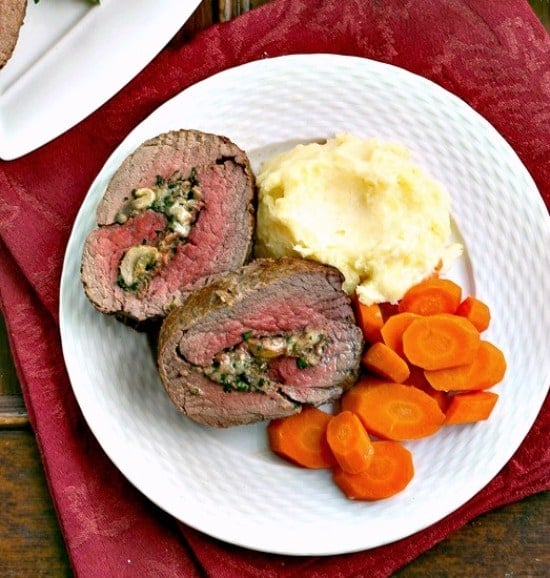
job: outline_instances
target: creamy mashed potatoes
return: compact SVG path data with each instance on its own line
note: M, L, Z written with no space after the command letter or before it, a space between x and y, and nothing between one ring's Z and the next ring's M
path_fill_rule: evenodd
M345 277L344 289L350 294L356 291L360 300L367 305L376 302L397 302L408 288L428 276L441 264L445 267L461 253L461 245L450 243L450 198L440 185L410 161L410 151L399 144L382 142L376 139L365 141L348 134L341 134L323 144L300 145L265 162L257 176L259 195L255 252L257 256L283 257L290 256L307 258L337 267Z

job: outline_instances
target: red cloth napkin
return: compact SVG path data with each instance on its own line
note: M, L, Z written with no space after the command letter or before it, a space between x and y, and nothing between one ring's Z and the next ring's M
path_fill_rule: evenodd
M548 399L523 445L495 479L474 498L446 519L405 540L366 552L330 557L288 557L252 552L211 539L171 519L132 487L105 456L87 427L72 394L61 353L57 310L62 259L74 217L93 179L108 156L131 129L159 105L189 85L223 69L255 59L300 52L329 52L362 56L394 64L427 77L458 95L487 118L512 145L532 174L547 204L550 200L550 38L524 0L466 0L366 1L277 0L224 25L213 26L185 44L171 43L138 77L94 114L55 141L21 159L0 163L0 296L23 393L42 456L44 467L75 573L86 578L110 576L265 576L387 576L479 514L550 487L550 451L548 445L550 406Z

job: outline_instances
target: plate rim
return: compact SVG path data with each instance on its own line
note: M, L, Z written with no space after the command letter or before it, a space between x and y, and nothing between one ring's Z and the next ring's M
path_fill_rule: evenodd
M381 67L386 70L389 67L399 71L399 74L411 75L435 87L461 102L468 109L470 113L475 113L483 123L498 135L502 142L516 158L519 163L523 166L523 164L515 152L491 124L460 98L447 91L432 81L391 64L387 64L356 56L348 56L320 53L312 54L295 54L254 61L221 71L212 76L205 79L196 84L201 84L211 81L212 78L216 77L218 81L227 73L234 74L236 70L252 66L263 66L262 62L275 61L282 62L291 59L296 62L304 59L308 60L321 58L336 59L355 59L368 63L375 67ZM251 543L245 543L241 540L237 541L233 541L223 532L217 532L211 529L207 530L201 527L190 524L197 529L219 539L245 547L260 551L291 555L330 555L353 552L377 547L403 538L412 534L410 533L395 537L387 541L383 541L376 545L365 548L360 546L345 550L338 549L337 551L293 551L286 549L263 548ZM87 199L106 169L112 170L116 160L125 147L134 148L130 143L138 139L141 133L140 129L151 117L155 117L159 110L178 98L183 93L180 93L162 105L141 123L133 129L113 152L110 156L92 184L86 196ZM498 467L487 481L480 487L475 488L468 496L466 501L483 489L494 477L498 472L509 460L520 445L535 421L533 420L526 429L516 447L509 451L509 455L505 462ZM60 326L63 327L62 319L64 318L63 305L64 301L63 297L64 293L63 288L67 282L65 274L66 270L66 263L69 259L69 249L73 235L72 230L64 260L61 283L60 308ZM423 526L418 528L413 533L420 531L433 524L440 521L440 519L430 521ZM75 220L74 226L75 228L85 204L85 200ZM536 186L524 166L526 173L526 177L531 180L531 184L536 190ZM128 480L140 491L143 493L139 486L137 486L132 479ZM97 438L97 434L91 424L89 424L92 431ZM197 85L193 85L182 92L187 92ZM538 412L544 401L545 395L543 395L541 401ZM540 203L545 207L544 203L539 194ZM78 397L73 385L73 390L78 400ZM110 453L104 448L106 452L112 460ZM465 503L458 505L453 511ZM188 524L186 520L180 520L184 523ZM62 344L64 342L62 330ZM165 509L162 505L157 503L163 509ZM84 411L82 408L83 413L88 421ZM115 462L115 467L120 468ZM449 514L453 512L445 512ZM103 448L103 443L100 442Z

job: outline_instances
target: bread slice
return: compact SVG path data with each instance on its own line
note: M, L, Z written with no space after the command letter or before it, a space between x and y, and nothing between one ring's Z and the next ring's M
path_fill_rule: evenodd
M0 0L0 69L6 64L12 55L18 40L21 27L23 26L27 5L27 0Z

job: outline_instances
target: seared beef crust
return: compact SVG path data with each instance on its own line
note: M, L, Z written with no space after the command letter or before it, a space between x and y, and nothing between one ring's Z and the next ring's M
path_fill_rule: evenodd
M149 328L164 318L171 308L181 305L191 293L222 273L242 266L251 256L255 215L254 178L246 154L227 138L194 130L179 130L162 134L145 142L125 159L110 181L96 212L98 227L89 234L83 250L81 276L86 294L94 306L101 312L114 315L137 328ZM200 192L196 219L186 239L174 242L174 235L170 230L170 216L153 205L125 218L120 216L137 190L150 188L177 178L183 180L190 179ZM149 266L155 269L147 278L147 283L136 288L121 283L121 263L130 248L141 245L158 249L157 260Z
M167 393L177 408L197 422L216 427L225 427L284 417L300 411L303 404L320 405L340 397L357 379L363 342L361 331L356 325L349 298L341 289L343 278L337 269L302 259L258 259L250 264L227 274L191 295L184 305L173 311L164 321L160 332L158 348L159 371ZM301 368L296 359L288 357L275 358L270 364L269 372L274 381L263 390L237 391L210 380L204 371L221 351L230 351L248 339L292 334L310 328L326 336L326 346L319 364Z

